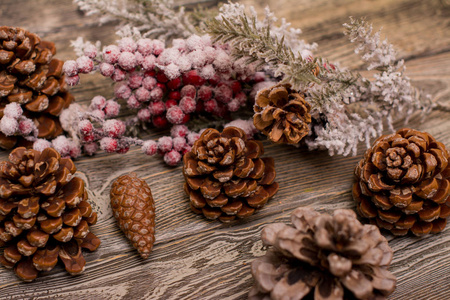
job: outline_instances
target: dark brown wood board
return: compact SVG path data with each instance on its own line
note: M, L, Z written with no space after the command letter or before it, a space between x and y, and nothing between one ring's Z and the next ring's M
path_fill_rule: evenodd
M274 157L280 189L277 195L258 213L249 218L230 225L209 221L192 213L182 187L184 182L181 167L168 167L157 157L149 157L142 154L138 148L134 148L124 155L99 153L93 157L82 157L76 160L79 175L85 178L92 193L91 198L99 215L99 221L92 229L103 243L97 251L85 255L87 263L85 272L79 276L70 276L59 266L31 283L23 283L10 270L0 267L0 299L245 299L253 282L250 272L250 262L265 251L259 237L264 225L274 222L288 222L291 211L298 206L310 206L320 211L331 212L337 208L354 208L351 192L354 168L366 148L362 144L356 157L329 156L325 151L310 152L289 146L275 145L264 141L266 155ZM416 86L433 95L433 99L450 107L450 0L437 0L246 0L241 2L255 7L260 13L267 4L280 17L284 17L296 27L302 28L305 41L319 43L318 53L351 68L363 69L362 63L353 53L353 47L342 33L342 24L348 21L349 16L364 16L378 28L383 27L383 32L397 48L400 57L406 60L407 74ZM0 5L0 24L21 27L37 33L44 39L54 41L58 50L57 57L64 60L76 57L69 43L79 36L91 41L100 40L103 44L112 43L116 39L114 23L98 27L95 16L85 17L70 0L1 0ZM398 278L398 287L388 299L450 299L450 227L439 234L420 238L408 236L395 238L384 232L395 252L391 270ZM152 254L148 260L142 260L119 230L112 215L109 203L109 191L112 181L120 175L134 171L150 185L156 204L156 243ZM416 116L410 120L409 126L428 132L450 148L450 112L434 111L421 124ZM99 75L82 76L82 84L73 89L78 103L87 103L96 94L112 97L111 83ZM162 133L154 130L148 137L157 138ZM2 151L0 160L6 160L8 152Z

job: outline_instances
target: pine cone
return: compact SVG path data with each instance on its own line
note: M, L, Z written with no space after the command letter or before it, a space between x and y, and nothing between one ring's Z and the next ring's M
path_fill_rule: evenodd
M100 245L100 240L93 234L89 232L89 225L95 224L97 220L97 214L93 212L91 206L87 201L88 196L84 188L84 182L80 177L72 177L76 170L74 163L69 158L61 158L58 152L50 147L41 152L20 147L12 151L9 156L10 162L4 161L0 163L0 246L5 245L4 253L0 257L0 262L7 268L14 268L17 276L26 281L33 281L37 276L39 271L50 271L56 264L59 257L63 262L67 271L71 274L78 274L84 270L85 261L81 252L81 247L93 251Z
M380 227L389 230L395 235L406 235L409 231L418 236L442 231L446 227L447 218L450 214L450 165L448 164L449 152L443 144L435 140L430 134L411 129L406 128L398 130L395 134L384 135L377 139L355 168L356 182L353 187L353 196L357 204L358 213Z
M310 111L311 107L309 103L305 100L303 95L295 91L291 90L290 85L279 85L261 90L257 95L254 107L255 114L253 119L255 127L268 137L272 141L276 143L282 143L295 144L299 143L302 138L308 134L309 130L308 125L311 121Z
M259 141L247 140L244 130L234 127L226 127L221 134L216 130L211 128L204 131L200 137L195 143L191 151L185 154L183 158L183 173L186 179L185 190L190 199L191 208L195 213L203 214L209 219L218 219L223 222L230 222L237 217L242 218L252 215L257 208L261 208L278 190L278 183L274 182L276 175L273 158L259 158L264 152L263 146Z
M154 203L150 188L144 180L138 178L134 172L129 174L123 175L116 179L113 184L110 193L111 205L116 219L119 223L119 226L126 236L144 259L148 258L152 250L155 240L154 236L155 230L155 210Z
M388 245L387 241L380 233L377 227L373 225L363 225L356 219L356 215L353 211L340 209L335 211L333 216L326 214L321 214L309 208L298 208L291 214L291 220L294 227L279 223L267 225L262 232L262 240L265 245L272 246L265 255L252 262L251 269L255 282L254 287L250 290L249 299L322 299L383 299L394 291L396 284L396 277L387 270L393 256L393 251Z
M63 109L68 107L73 100L73 96L67 92L67 85L62 70L63 62L53 58L57 50L52 42L43 41L36 35L20 28L1 26L0 31L0 118L3 117L3 110L8 103L15 102L21 104L25 116L30 118L35 122L39 132L38 137L50 139L62 134L62 129L57 117ZM11 148L16 144L17 137L0 134L0 147Z

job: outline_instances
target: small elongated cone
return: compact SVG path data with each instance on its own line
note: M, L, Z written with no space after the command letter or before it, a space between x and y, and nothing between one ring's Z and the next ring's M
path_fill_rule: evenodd
M449 152L443 144L435 140L430 134L407 128L403 128L392 134L380 136L366 152L355 169L356 182L353 187L353 197L357 204L357 212L381 228L391 231L395 235L405 235L410 232L418 236L440 232L445 228L448 216L450 216L450 175Z
M336 210L333 216L319 213L310 208L297 208L291 215L292 226L280 223L270 224L265 227L262 232L262 241L269 249L265 255L254 260L251 265L251 270L255 283L249 294L249 299L255 300L266 299L313 299L317 300L360 299L383 299L394 291L396 286L396 277L387 270L393 257L393 252L377 227L372 225L362 225L356 218L356 214L349 210Z
M145 181L137 177L136 173L130 173L119 177L113 182L110 194L110 198L114 216L118 222L120 228L133 245L144 259L148 258L152 250L155 239L155 208L153 199L150 188Z
M287 84L278 84L276 85L259 91L256 97L254 108L255 113L253 119L255 127L268 137L272 142L279 143L298 144L309 132L309 125L311 122L311 117L310 113L311 107L309 103L305 100L303 95L291 89L291 86Z
M41 152L20 147L12 151L9 156L9 161L0 161L0 245L5 246L5 250L0 258L0 263L8 268L13 268L17 276L25 281L32 281L37 277L40 271L51 271L60 259L64 263L69 274L77 274L84 270L85 261L81 252L81 247L93 251L97 249L101 242L90 230L89 225L94 225L97 219L97 214L93 210L88 201L88 196L81 178L72 176L76 173L76 167L70 159L62 158L56 150L48 148ZM73 253L77 254L76 262L70 262L73 258Z
M20 104L24 115L32 119L38 128L38 137L51 139L61 134L63 130L58 118L63 109L68 107L74 98L68 91L63 72L63 61L54 58L56 51L54 43L42 40L35 34L20 28L0 26L0 118L3 117L3 111L6 105L13 102ZM0 133L0 148L10 149L20 142L27 142L19 136L10 136Z
M245 133L241 129L234 127L227 127L221 132L211 128L204 131L200 137L195 143L190 152L186 153L183 158L183 172L186 182L184 186L185 191L189 198L191 210L198 214L202 214L209 219L218 219L223 222L230 222L238 218L244 218L250 216L258 209L264 206L267 202L278 190L278 184L275 180L276 174L273 157L260 158L264 153L263 145L257 140L247 140Z

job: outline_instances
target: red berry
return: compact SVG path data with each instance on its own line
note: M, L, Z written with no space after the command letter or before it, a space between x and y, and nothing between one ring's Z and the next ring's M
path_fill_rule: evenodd
M205 83L205 79L199 76L197 70L192 70L188 72L183 74L183 82L186 84L191 84L197 86L203 85Z
M88 57L83 55L84 56L79 57L76 61L78 68L78 72L83 73L88 73L92 71L94 67L94 63L93 60Z
M157 83L156 86L160 88L164 94L167 90L167 86L165 84L161 83Z
M95 138L93 134L87 134L89 135L84 135L83 138L84 141L87 142L92 142L96 139Z
M212 98L212 89L208 86L205 85L201 87L200 88L198 91L197 96L199 100L206 101Z
M120 154L124 154L128 152L130 148L128 145L127 147L123 147L117 150L116 152Z
M235 95L241 91L241 85L239 81L233 81L230 85L231 88L234 94Z
M181 97L191 97L191 98L195 99L196 95L196 88L192 85L185 85L181 90Z
M178 91L171 91L168 96L169 99L180 100L181 98L181 93Z
M78 126L80 133L84 135L88 135L92 133L93 129L93 127L92 123L88 120L81 120L78 124Z
M180 153L174 150L170 150L172 151L166 153L164 156L164 161L170 166L175 166L180 162L182 157Z
M117 140L114 139L109 137L105 137L100 140L100 148L109 153L112 153L116 151L117 149L118 144Z
M144 77L155 77L156 73L156 71L154 70L148 70L150 71L146 71L144 74Z
M211 85L215 86L219 83L221 79L219 75L215 74L213 78L209 79L208 81Z
M177 78L176 78L172 80L171 80L167 83L167 87L172 90L178 89L181 85L181 78L179 77Z
M187 123L190 119L190 114L185 114L185 116L184 116L182 121L181 124L183 124Z
M178 105L178 102L177 101L173 99L170 99L166 101L165 104L167 110L172 107Z
M196 101L190 97L183 97L180 102L179 105L183 112L187 114L194 112L196 109Z
M166 117L169 122L173 124L182 124L185 115L181 108L177 106L173 106L167 110Z
M203 101L198 101L196 107L196 112L203 112L205 110L204 103Z
M230 102L233 96L233 92L231 88L225 84L221 85L219 85L219 86L215 91L215 98L219 101L223 103L227 103Z
M165 116L155 116L152 118L152 122L155 127L159 128L163 128L167 126L168 124L168 122Z
M161 83L165 83L169 81L167 77L164 73L160 71L156 76L156 80Z
M204 108L206 112L208 112L212 113L216 111L218 107L218 104L216 100L214 99L213 99L206 101L204 104Z

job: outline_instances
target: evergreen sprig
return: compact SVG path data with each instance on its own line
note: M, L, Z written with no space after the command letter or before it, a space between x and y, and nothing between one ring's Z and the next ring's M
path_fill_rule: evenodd
M317 65L314 60L307 60L303 59L300 53L295 53L288 47L284 43L284 37L278 39L270 34L271 30L270 24L261 28L257 26L257 21L255 16L248 18L245 14L239 17L240 22L233 22L224 16L220 19L212 19L206 22L206 31L217 41L231 44L234 50L234 53L237 58L247 58L248 63L256 62L260 66L265 66L274 72L274 77L283 76L282 83L290 83L295 90L304 90L306 86L313 82L320 83L320 81L314 73Z

